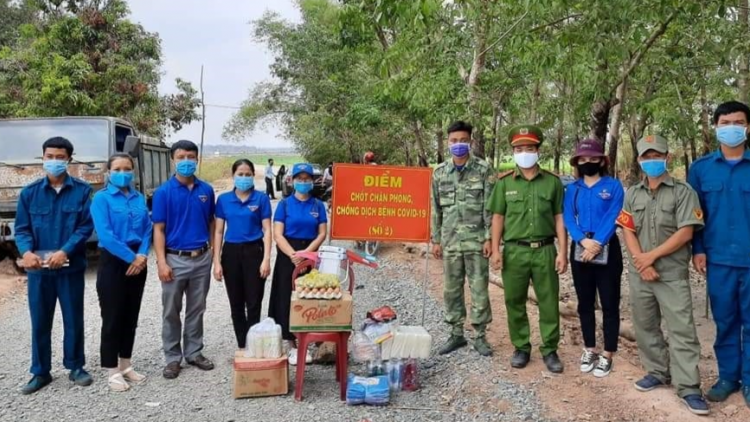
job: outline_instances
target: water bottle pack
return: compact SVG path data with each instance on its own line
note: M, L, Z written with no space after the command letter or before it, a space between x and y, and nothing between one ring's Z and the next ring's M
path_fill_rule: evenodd
M271 318L266 318L261 322L252 326L248 332L245 353L245 357L262 359L273 359L281 357L282 353L281 327Z
M390 396L390 389L388 376L367 377L359 377L349 373L346 396L346 401L348 405L368 404L368 405L383 406L389 404Z

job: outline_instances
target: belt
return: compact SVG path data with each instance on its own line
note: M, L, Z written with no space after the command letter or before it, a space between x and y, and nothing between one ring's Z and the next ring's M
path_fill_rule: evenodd
M533 249L537 249L545 246L554 244L555 238L551 236L550 238L534 241L521 240L517 240L506 242L508 243L526 247Z
M172 255L176 255L180 257L185 257L196 258L201 256L210 249L209 245L207 244L201 248L197 250L187 251L168 249L166 249L166 253Z

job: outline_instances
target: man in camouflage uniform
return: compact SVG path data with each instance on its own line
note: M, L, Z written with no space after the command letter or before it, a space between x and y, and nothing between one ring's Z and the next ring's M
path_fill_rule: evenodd
M433 173L432 192L434 203L432 211L432 232L433 254L437 259L444 258L444 284L445 320L452 328L450 338L440 350L440 354L447 354L468 344L463 334L466 311L464 295L464 280L468 278L471 295L471 323L475 331L474 347L482 356L491 356L492 350L486 340L486 325L492 321L491 309L488 295L491 215L485 206L486 199L492 190L495 179L495 172L490 164L470 153L472 126L459 120L448 128L448 141L452 158L438 166Z
M530 279L538 300L540 330L542 339L540 350L545 364L550 372L561 373L564 369L557 353L560 336L559 303L559 275L567 270L567 233L563 224L562 209L564 190L559 177L538 167L539 148L543 140L543 132L537 126L525 125L512 128L509 134L509 141L512 147L517 168L500 176L488 202L488 207L493 214L492 227L492 266L502 270L505 299L510 337L515 349L510 365L515 368L524 368L531 358L530 329L526 308ZM558 250L555 246L556 238L558 243Z
M704 227L703 215L697 194L687 183L672 178L667 171L668 143L662 136L655 135L642 138L637 144L638 160L647 178L628 189L618 223L624 229L623 236L631 257L629 275L630 299L632 310L632 319L641 361L647 373L634 387L643 393L673 383L679 396L690 411L699 415L708 415L709 409L702 395L700 385L699 362L701 349L694 321L691 289L689 280L690 244L695 232ZM669 342L666 341L662 329L662 316L669 334Z

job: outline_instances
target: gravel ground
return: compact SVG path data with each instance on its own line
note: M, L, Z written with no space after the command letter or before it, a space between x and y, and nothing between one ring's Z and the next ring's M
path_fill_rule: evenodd
M305 385L305 400L299 404L293 400L294 369L290 369L290 395L282 397L235 400L231 398L231 359L235 347L227 298L222 283L212 283L205 320L205 355L213 359L218 368L207 373L187 366L177 380L169 381L160 377L163 364L160 339L161 319L160 289L152 258L148 283L143 302L134 356L135 368L151 377L145 383L124 393L109 393L104 373L98 368L100 323L95 285L95 273L91 270L87 276L86 305L86 349L89 369L96 381L88 388L75 387L67 380L67 373L62 366L62 322L58 310L53 335L53 383L34 396L23 396L16 391L28 380L29 350L29 321L25 295L19 295L0 310L0 325L5 338L0 353L0 421L225 421L315 421L320 420L353 421L493 421L540 420L540 405L533 391L504 381L503 373L506 369L496 359L482 358L468 347L448 357L437 357L435 351L446 338L441 306L429 297L427 302L425 327L434 335L433 357L421 364L422 390L411 393L403 392L394 397L389 407L348 406L339 401L333 366L315 365L308 368ZM420 289L411 266L383 261L379 270L357 267L357 284L364 286L355 292L355 322L359 325L367 310L388 304L396 310L403 324L418 324L422 313ZM365 367L351 363L350 372L362 373ZM271 290L268 282L266 298Z

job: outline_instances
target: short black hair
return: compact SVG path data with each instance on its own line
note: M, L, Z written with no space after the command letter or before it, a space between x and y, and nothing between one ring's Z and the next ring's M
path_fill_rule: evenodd
M242 158L244 159L239 159L234 162L232 166L232 174L234 174L240 166L245 165L246 165L250 168L252 173L255 174L255 169L254 165L250 160L246 159Z
M180 140L171 145L170 154L173 159L177 150L182 150L190 152L194 152L199 153L199 150L197 146L194 142L187 140Z
M456 132L467 132L470 136L473 131L472 125L464 121L454 121L448 128L447 131L448 134Z
M53 137L48 139L43 143L42 147L43 155L48 148L61 149L65 149L67 153L69 158L72 157L74 150L73 144L67 139L63 137Z
M130 154L124 153L116 153L112 155L111 155L107 163L107 169L110 170L113 162L119 159L128 159L135 170L135 162L133 158Z
M713 123L714 125L718 124L719 118L722 116L738 112L742 112L745 114L747 122L750 122L750 108L746 104L736 101L730 101L721 104L717 107L713 115Z
M273 162L273 158L269 158L268 160L268 164L269 163Z

